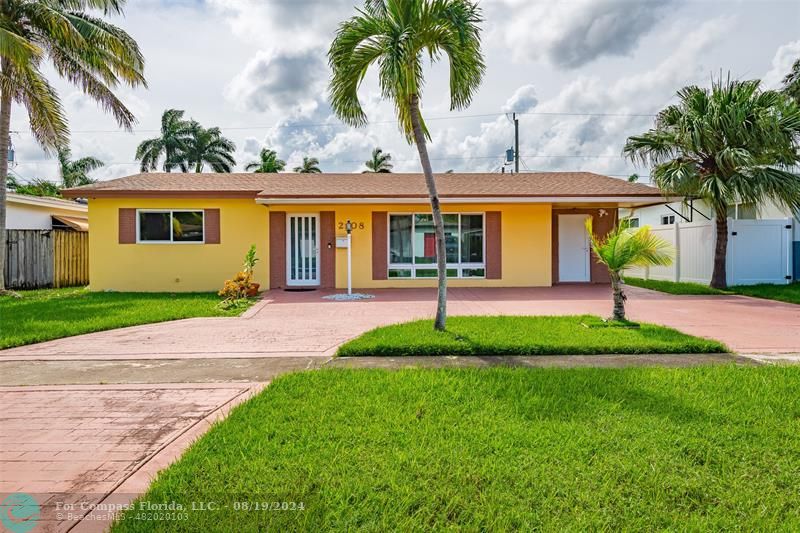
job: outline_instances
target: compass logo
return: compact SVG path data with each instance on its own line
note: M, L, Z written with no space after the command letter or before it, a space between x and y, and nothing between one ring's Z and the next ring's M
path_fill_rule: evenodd
M23 493L12 493L0 502L0 522L6 529L12 533L26 533L32 530L37 524L40 518L40 507L37 501L30 495Z

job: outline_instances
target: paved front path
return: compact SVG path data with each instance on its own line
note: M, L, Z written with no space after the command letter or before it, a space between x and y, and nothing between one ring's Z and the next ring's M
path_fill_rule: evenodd
M332 355L339 344L369 329L382 325L433 316L435 291L430 289L371 290L374 300L342 302L323 300L324 291L300 292L271 291L242 318L200 318L127 328L85 335L0 351L0 360L85 360L284 357L289 356L319 357ZM690 334L718 339L738 353L800 353L800 306L741 296L676 296L628 286L629 318L671 326ZM611 314L610 289L606 286L594 285L584 286L574 285L549 288L515 289L453 289L449 291L448 308L450 315L547 314L553 315L589 313L604 316Z

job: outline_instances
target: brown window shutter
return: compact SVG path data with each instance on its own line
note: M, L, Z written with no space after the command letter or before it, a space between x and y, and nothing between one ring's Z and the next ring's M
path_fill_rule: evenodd
M387 212L372 212L372 280L388 280L388 217Z
M485 213L486 243L486 279L502 279L502 243L501 220L501 212L495 211Z
M118 240L119 244L136 244L136 208L120 208L118 213L119 223L119 229Z
M336 254L335 211L322 211L320 214L320 253L321 269L320 288L335 288L335 266Z
M221 240L220 229L220 209L204 209L204 216L205 234L204 238L206 244L220 244Z
M281 288L286 287L286 212L276 211L270 211L269 216L269 256L270 278L270 289Z

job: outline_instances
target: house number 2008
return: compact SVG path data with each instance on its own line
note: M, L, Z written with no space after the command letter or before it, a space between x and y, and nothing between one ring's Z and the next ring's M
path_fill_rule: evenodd
M352 226L352 229L364 229L366 225L362 222L351 222ZM340 221L339 223L338 221L338 229L341 230L346 230L346 222L344 222Z

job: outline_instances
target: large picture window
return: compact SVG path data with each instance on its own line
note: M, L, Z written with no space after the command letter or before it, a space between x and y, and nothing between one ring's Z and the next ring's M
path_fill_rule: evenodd
M390 214L389 219L389 278L433 278L437 277L436 260L435 231L431 214ZM484 214L443 214L444 223L447 270L448 277L457 278L485 278L484 241Z
M138 214L137 229L137 242L144 243L204 243L204 214L202 210L139 210Z

